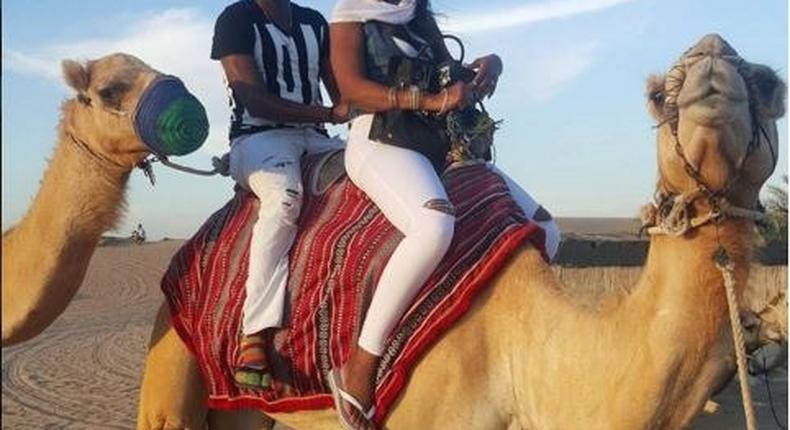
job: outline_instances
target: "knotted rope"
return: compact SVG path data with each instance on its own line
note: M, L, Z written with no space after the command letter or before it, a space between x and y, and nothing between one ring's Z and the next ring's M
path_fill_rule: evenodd
M765 214L759 211L735 206L723 197L713 197L709 199L711 209L705 214L692 218L690 205L697 199L705 196L704 191L698 190L689 193L673 195L668 194L660 197L657 202L643 206L640 212L640 216L642 223L642 229L651 235L663 234L678 237L682 236L691 230L712 222L716 222L728 217L742 218L754 221L759 221L765 218Z

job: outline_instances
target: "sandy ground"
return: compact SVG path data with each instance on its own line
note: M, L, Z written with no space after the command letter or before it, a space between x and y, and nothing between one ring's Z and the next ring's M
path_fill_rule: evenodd
M90 266L85 284L64 314L39 337L24 344L2 350L2 429L128 429L134 427L143 360L154 315L162 297L158 287L159 279L180 242L169 241L138 246L113 246L99 248ZM722 405L718 413L700 418L692 428L698 430L724 430L744 428L737 384L732 383L716 398ZM772 374L771 385L779 420L785 426L787 422L787 367ZM772 419L765 386L761 380L752 380L761 429L779 429Z

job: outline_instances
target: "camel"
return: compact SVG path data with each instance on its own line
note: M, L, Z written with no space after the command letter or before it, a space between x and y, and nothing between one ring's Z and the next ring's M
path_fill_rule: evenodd
M711 395L733 372L733 348L722 276L711 256L722 246L734 265L737 291L742 296L749 271L753 230L751 220L723 215L676 235L653 235L645 268L636 286L608 296L594 306L584 304L564 287L536 249L525 244L478 298L468 313L437 342L419 364L385 425L391 429L579 429L678 429L689 425ZM658 182L656 196L685 204L677 213L706 214L714 201L746 212L755 206L760 188L774 170L778 138L775 121L784 115L785 85L769 67L746 62L718 35L707 35L681 57L667 75L648 79L648 106L657 123ZM118 216L129 171L146 151L127 124L99 110L89 110L72 100L65 102L58 149L32 208L19 225L3 236L3 347L38 335L63 310L76 292L101 231L111 226ZM138 421L138 429L271 428L272 421L256 411L208 411L205 406L206 390L195 360L172 327L166 305L158 312L143 376ZM122 97L122 106L131 106L144 85L158 73L125 56L109 56L83 66L72 62L63 63L66 81L80 93L103 105L100 88L115 74L126 73L134 83ZM272 414L271 418L297 429L339 429L333 409ZM67 132L83 137L97 156L89 158L64 142ZM721 199L679 198L698 195L702 183ZM32 261L38 270L28 270Z
M131 170L149 154L149 150L136 136L130 120L118 112L134 108L145 87L161 74L138 59L129 55L115 54L83 65L74 61L63 61L64 79L79 95L64 103L58 133L59 142L31 207L20 222L2 235L2 345L7 346L32 338L49 326L64 310L80 286L89 262L102 233L112 228L120 217L124 206L124 193Z

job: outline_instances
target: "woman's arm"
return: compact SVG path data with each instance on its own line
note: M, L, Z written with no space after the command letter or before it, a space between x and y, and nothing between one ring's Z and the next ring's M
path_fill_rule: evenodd
M322 106L312 105L307 105L290 101L269 93L265 89L259 73L252 57L248 55L233 54L222 57L221 63L230 87L253 116L267 119L277 122L318 123L330 122L335 123L343 121L342 115L338 116L334 113L333 109Z
M341 97L344 102L371 112L378 112L394 109L406 110L411 109L411 94L408 89L393 91L389 88L371 80L366 77L363 65L363 35L360 23L350 23L345 22L330 24L330 54L331 64ZM471 94L471 89L468 84L459 83L447 89L447 93L435 94L422 93L419 105L419 110L434 111L449 110L466 104Z

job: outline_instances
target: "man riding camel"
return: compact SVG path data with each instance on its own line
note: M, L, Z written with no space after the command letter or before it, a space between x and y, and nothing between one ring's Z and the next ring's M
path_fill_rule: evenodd
M261 202L250 245L250 261L243 312L242 330L235 379L238 384L255 389L266 389L271 381L263 349L268 330L282 325L288 269L288 253L296 235L303 191L300 160L303 155L343 147L344 141L328 136L323 124L346 122L349 108L339 103L338 93L329 65L329 32L327 22L319 12L284 0L240 0L226 8L216 21L211 58L222 62L232 110L230 130L230 175L239 185L253 192ZM335 104L330 108L323 105L319 82L323 84Z

